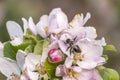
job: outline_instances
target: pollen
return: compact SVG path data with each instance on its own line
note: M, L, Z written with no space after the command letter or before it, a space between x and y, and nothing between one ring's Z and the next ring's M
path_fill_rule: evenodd
M40 75L44 75L46 72L46 70L44 66L40 64L37 64L36 66L36 70Z
M76 60L80 60L81 61L83 59L84 55L80 53L76 53L75 52L74 57L75 62Z
M44 27L45 33L48 33L48 27Z
M10 79L8 80L20 80L20 76L14 73L13 72L10 76Z
M79 73L74 71L75 70L70 69L66 69L66 71L69 76L69 77L73 78L77 78Z

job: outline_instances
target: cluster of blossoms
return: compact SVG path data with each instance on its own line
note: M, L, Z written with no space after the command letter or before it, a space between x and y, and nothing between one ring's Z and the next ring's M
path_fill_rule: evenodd
M49 15L44 15L42 16L37 24L34 23L32 18L30 17L28 21L24 18L22 18L23 24L23 31L20 25L13 21L8 21L7 24L7 29L11 39L10 41L4 43L0 43L0 70L7 78L7 80L104 80L103 77L105 76L100 75L99 68L97 67L101 67L105 62L106 64L106 60L103 54L103 46L107 46L103 37L101 40L96 40L97 35L96 32L95 28L90 26L84 26L87 21L91 17L90 13L87 13L85 17L81 13L80 15L78 14L74 17L72 21L68 23L68 21L67 17L63 11L59 8L55 8L57 9L53 9ZM104 79L107 80L114 80L112 79Z

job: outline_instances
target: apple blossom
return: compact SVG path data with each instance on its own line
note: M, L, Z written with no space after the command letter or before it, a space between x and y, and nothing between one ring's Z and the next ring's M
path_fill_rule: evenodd
M101 46L91 43L87 41L80 41L82 42L78 42L77 44L81 50L81 53L78 53L74 52L71 56L69 53L70 57L69 55L67 59L66 57L65 65L70 66L73 64L77 65L84 69L91 69L95 68L95 67L103 64L104 62L105 64L105 60L102 56L103 48Z
M56 72L56 76L60 77L61 75L62 79L63 80L103 80L99 74L95 69L89 70L84 70L77 66L73 66L69 67L69 68L64 65L59 65L58 67L57 65Z
M23 58L20 57L25 57L25 55L20 49L17 53L17 57L16 55L17 61L15 61L11 59L4 57L0 57L0 71L6 76L8 80L20 80L20 78L22 70L23 64L20 64L24 62ZM3 65L3 63L4 63L4 64Z
M22 18L24 28L23 26L25 34L26 32L27 31L25 30L30 29L31 32L35 35L37 35L36 26L34 22L33 21L32 17L29 17L28 21L24 18Z

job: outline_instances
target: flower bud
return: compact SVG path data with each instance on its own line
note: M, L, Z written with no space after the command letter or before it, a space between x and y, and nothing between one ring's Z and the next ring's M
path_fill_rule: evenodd
M48 53L48 56L51 62L59 62L63 60L63 56L62 52L58 49L54 48L55 49L51 49Z

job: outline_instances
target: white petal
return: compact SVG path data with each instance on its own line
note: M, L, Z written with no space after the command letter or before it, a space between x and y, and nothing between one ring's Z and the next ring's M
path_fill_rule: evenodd
M74 60L70 58L66 58L65 62L65 66L68 68L70 68L72 65L73 61Z
M28 22L25 18L22 18L23 23L24 33L25 34L28 28L29 27Z
M19 45L24 41L20 38L13 38L15 39L10 42L10 43L15 46Z
M23 36L23 32L22 29L19 24L13 21L9 21L5 24L7 25L7 29L11 39L13 39L17 37L17 38L21 38L21 40Z
M84 18L83 26L91 17L91 14L89 12L85 15L87 16Z
M96 70L94 68L93 72L93 76L91 80L103 80L101 76L100 77L100 73Z
M42 54L41 58L41 62L45 62L45 61L48 56L49 49L48 48L44 48Z
M97 66L97 62L91 60L87 60L85 61L80 61L76 63L82 68L85 69L92 69L96 67Z
M20 80L38 80L38 78L39 74L29 70L30 69L25 68L25 70L24 70L22 75L21 76Z
M43 15L40 19L40 20L36 26L37 33L44 38L47 37L47 32L46 34L47 30L44 30L48 28L48 15Z
M84 27L85 29L86 34L86 38L91 39L95 39L97 37L96 30L94 27Z
M16 57L17 63L21 70L23 70L23 66L25 62L25 59L26 53L21 50L18 50L17 55L16 53Z
M64 65L58 65L56 69L55 75L58 76L64 76L65 74L64 69Z
M104 37L100 40L94 40L93 42L98 45L103 46L107 45L106 44Z
M11 74L14 73L18 75L20 75L20 70L16 62L12 60L4 58L0 58L0 70L6 77L10 77Z
M92 59L94 60L97 59L101 56L103 52L103 48L101 46L97 45L94 44L87 41L85 43L84 41L76 44L80 45L79 46L82 52L83 55L84 53L84 60L87 59L85 60Z
M73 28L78 27L82 27L83 25L82 21L83 23L83 19L80 19L84 16L81 16L78 14L76 15L75 16L71 22L69 23Z
M40 64L41 56L36 54L30 53L26 56L25 61L25 66L23 67L26 67L30 69L31 71L35 70L35 67L39 62Z
M61 50L63 51L64 54L66 54L68 57L70 57L70 49L67 48L70 47L64 43L64 42L59 40L58 43ZM67 50L68 49L68 50Z
M0 41L0 57L3 57L3 45Z
M80 73L82 71L81 67L77 66L72 66L72 69L76 72Z
M36 35L37 34L35 22L34 24L32 17L30 17L28 23L29 21L28 25L29 23L29 28L32 32L32 33Z
M48 21L49 25L49 28L48 26L49 30L48 28L49 32L52 33L56 33L56 34L67 28L68 21L67 17L63 11L59 8L55 8L57 9L53 9L50 14L49 17L49 23Z

